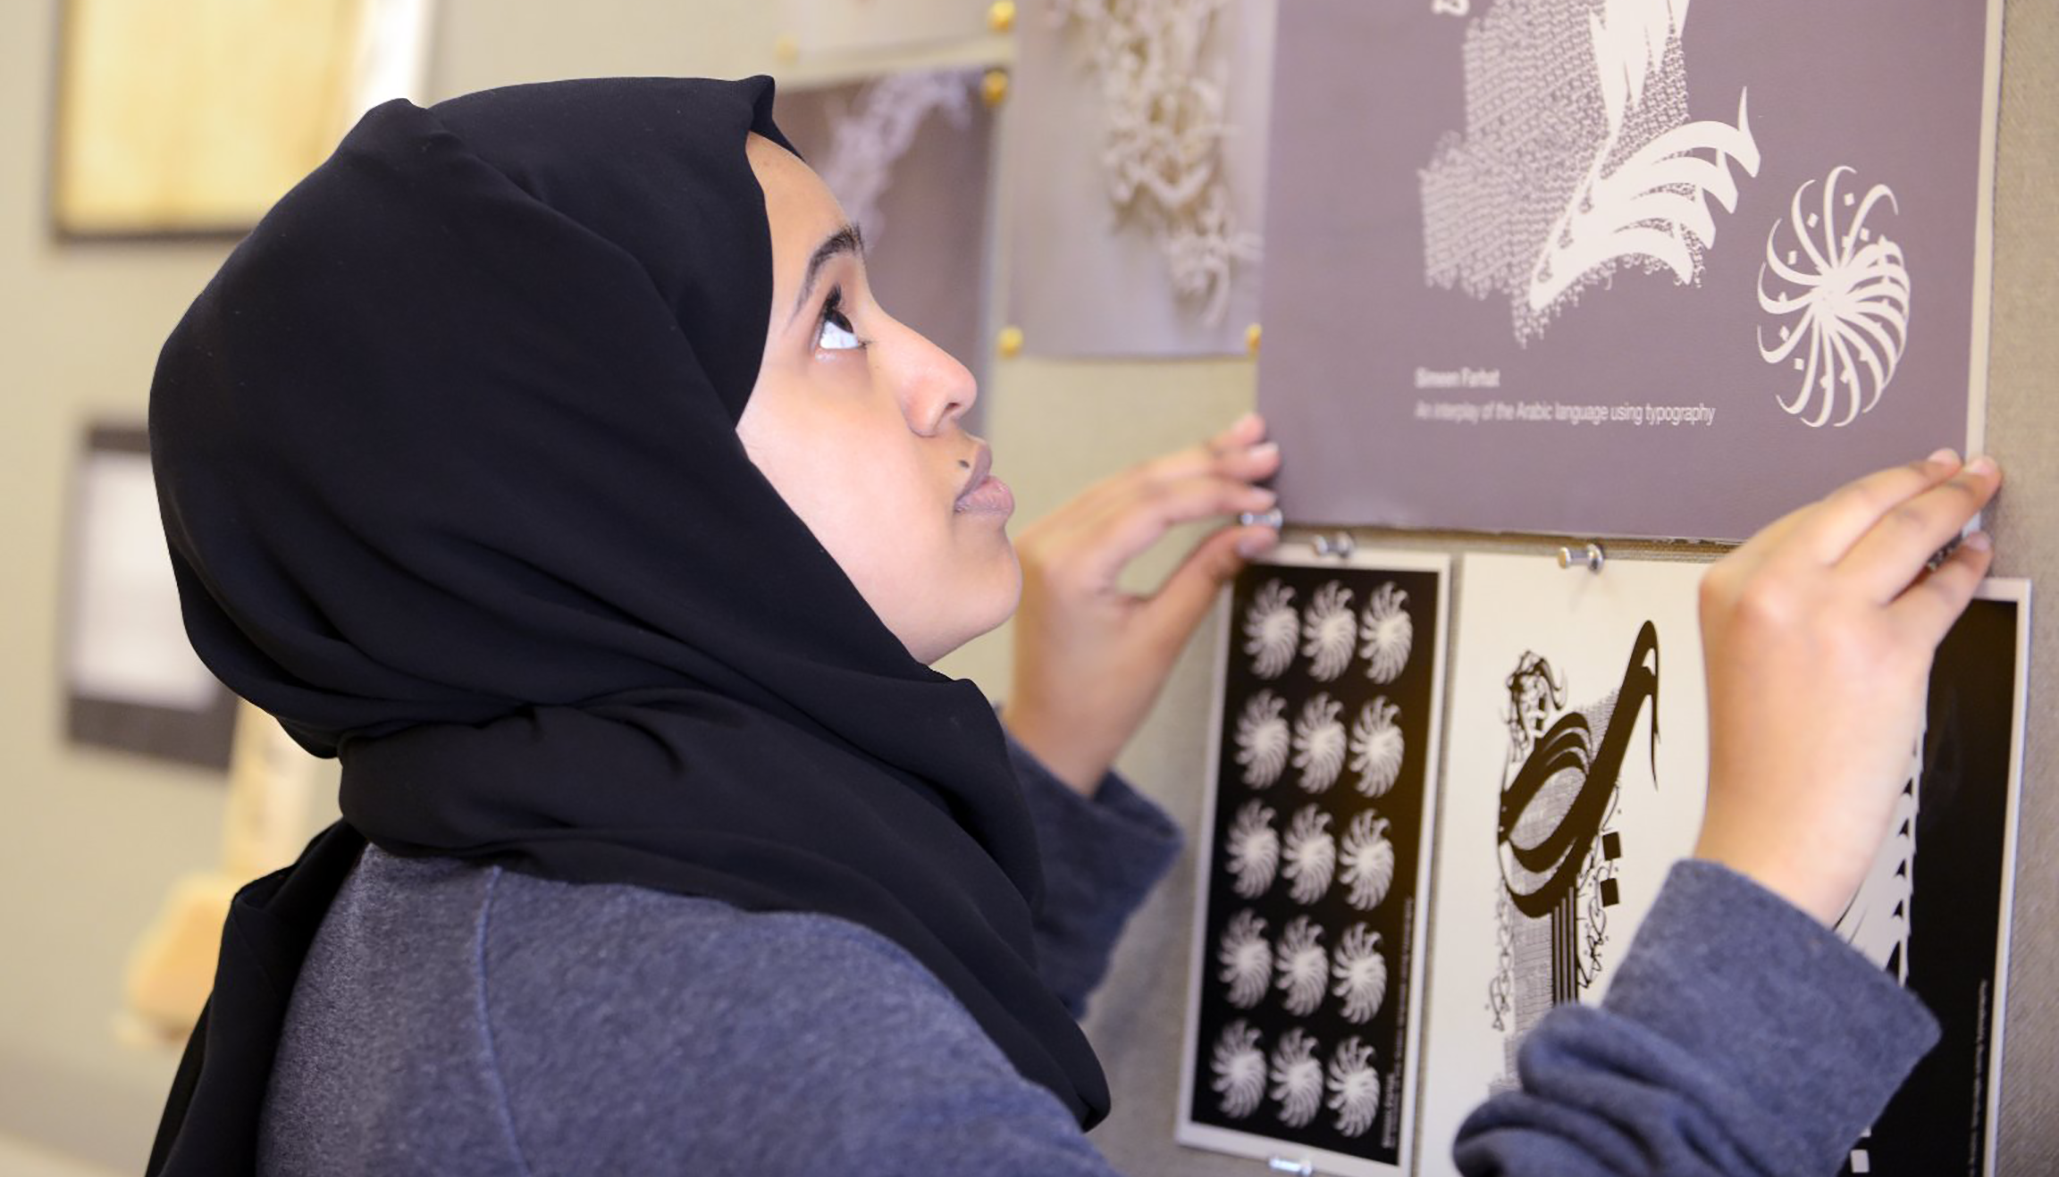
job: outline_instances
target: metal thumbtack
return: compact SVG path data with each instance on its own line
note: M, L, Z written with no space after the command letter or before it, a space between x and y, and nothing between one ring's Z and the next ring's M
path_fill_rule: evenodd
M1262 512L1240 512L1237 517L1239 526L1265 526L1277 530L1283 526L1283 514L1280 508L1276 507Z
M1602 571L1606 556L1604 549L1599 544L1590 542L1578 550L1568 547L1560 547L1557 552L1557 564L1562 569L1570 569L1574 567L1583 567L1592 573L1598 574Z
M1349 557L1355 549L1355 542L1348 532L1340 532L1333 536L1317 535L1312 542L1315 553L1320 556L1335 556L1341 558Z
M1298 1175L1296 1177L1313 1177L1315 1171L1312 1161L1304 1158L1299 1160L1278 1156L1274 1156L1268 1159L1268 1169L1278 1173Z

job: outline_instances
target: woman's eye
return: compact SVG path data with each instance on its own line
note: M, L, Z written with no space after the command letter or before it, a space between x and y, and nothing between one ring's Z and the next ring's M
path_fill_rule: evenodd
M841 308L840 291L833 291L825 303L817 338L817 347L827 350L848 350L862 348L865 344L856 335L852 324Z

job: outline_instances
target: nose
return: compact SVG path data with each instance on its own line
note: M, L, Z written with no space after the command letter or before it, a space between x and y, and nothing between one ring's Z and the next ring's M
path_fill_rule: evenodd
M919 332L897 321L893 326L897 334L891 353L889 377L895 383L909 427L922 436L935 436L964 416L978 400L978 385L968 367Z

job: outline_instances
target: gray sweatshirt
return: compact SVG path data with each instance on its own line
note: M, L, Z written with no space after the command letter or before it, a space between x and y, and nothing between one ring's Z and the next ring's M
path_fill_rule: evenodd
M261 1125L260 1172L271 1175L845 1174L1113 1175L1053 1094L1022 1079L954 997L900 946L867 929L822 915L746 912L717 901L614 885L571 885L444 859L407 860L369 849L322 924L294 993ZM1601 1009L1561 1009L1538 1026L1523 1050L1523 1089L1490 1100L1462 1130L1457 1153L1467 1173L1828 1174L1936 1034L1921 1005L1807 917L1722 867L1689 863L1676 868ZM1112 776L1089 802L1016 750L1046 861L1047 894L1036 932L1045 978L1077 1014L1103 973L1124 922L1178 855L1179 834L1162 812Z

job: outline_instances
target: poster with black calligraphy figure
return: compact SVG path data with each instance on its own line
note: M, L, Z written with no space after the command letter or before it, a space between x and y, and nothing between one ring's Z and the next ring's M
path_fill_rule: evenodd
M1516 1050L1531 1027L1555 1004L1599 1000L1673 862L1691 852L1701 823L1707 766L1706 695L1696 603L1704 564L1610 560L1602 572L1559 568L1550 556L1474 554L1461 565L1446 777L1439 807L1436 903L1428 915L1430 961L1420 1174L1455 1174L1449 1147L1464 1116L1491 1094L1513 1086Z
M1435 902L1430 923L1420 1174L1453 1174L1448 1147L1464 1117L1487 1096L1514 1086L1516 1052L1528 1031L1557 1003L1601 1000L1672 862L1692 852L1706 796L1706 702L1696 603L1703 564L1610 561L1601 574L1561 570L1546 556L1470 555L1461 567L1446 774L1439 807ZM1921 999L1938 1018L1942 1036L1846 1160L1846 1174L1992 1173L2025 706L2029 586L2024 581L1991 580L1941 645L1932 667L1922 741L1912 747L1899 809L1874 865L1834 931Z
M1412 1154L1426 900L1441 727L1449 558L1443 555L1364 550L1347 558L1319 557L1296 545L1246 569L1236 581L1219 656L1209 789L1206 801L1177 1139L1185 1144L1361 1177L1410 1171Z

